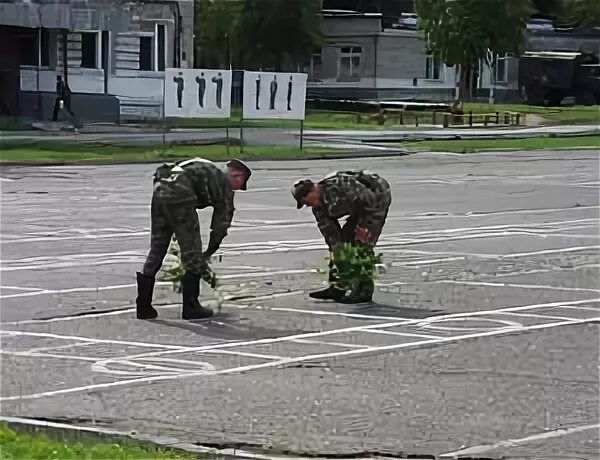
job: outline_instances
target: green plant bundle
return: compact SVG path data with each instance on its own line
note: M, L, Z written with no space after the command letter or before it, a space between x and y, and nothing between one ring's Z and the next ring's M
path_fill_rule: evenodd
M164 274L161 280L173 283L173 290L178 293L182 293L182 280L186 271L181 260L181 251L178 243L175 237L173 237L170 244L168 254L174 261L173 266L163 270ZM210 267L207 261L202 274L202 279L211 286L211 288L215 289L217 285L217 279L215 274Z
M331 284L339 289L346 291L357 291L363 282L375 280L377 272L377 265L382 263L382 254L375 254L372 249L361 245L357 245L350 243L343 243L334 249L330 254L331 278Z

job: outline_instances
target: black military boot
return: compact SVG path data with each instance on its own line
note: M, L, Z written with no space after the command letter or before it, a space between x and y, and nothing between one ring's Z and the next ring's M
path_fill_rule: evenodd
M334 273L335 265L330 260L329 267L329 276L328 280L330 284L328 288L309 293L309 297L318 300L334 300L339 299L343 297L345 293L344 291L333 286L335 279Z
M322 290L316 291L309 293L309 297L319 300L335 300L343 298L345 294L343 290L338 289L333 286L329 286L328 288Z
M182 318L186 320L205 319L213 316L213 310L203 307L202 306L198 299L200 291L200 283L201 277L200 275L196 275L190 272L186 272L182 281L182 291L183 303Z
M150 276L147 276L137 271L137 283L138 295L136 299L136 313L137 319L143 319L145 320L158 318L158 311L152 307L152 300L155 278Z

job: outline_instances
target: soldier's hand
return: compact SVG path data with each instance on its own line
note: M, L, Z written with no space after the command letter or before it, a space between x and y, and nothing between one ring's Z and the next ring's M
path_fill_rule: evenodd
M368 229L364 227L356 226L355 231L355 240L362 243L367 244L369 240L370 237L370 233Z

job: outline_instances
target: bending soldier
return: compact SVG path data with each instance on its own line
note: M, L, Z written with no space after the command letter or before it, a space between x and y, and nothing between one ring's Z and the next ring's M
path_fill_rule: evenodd
M203 307L198 300L201 276L207 268L210 257L217 251L231 224L234 212L234 190L246 190L251 171L242 161L232 160L228 162L224 172L211 162L200 158L194 158L183 162L166 164L158 168L154 175L154 188L151 206L151 247L142 271L137 273L138 295L136 301L138 319L154 319L159 315L152 305L152 300L155 278L162 265L174 233L180 247L185 274L182 283L183 308L181 316L185 319L200 319L212 316L212 310ZM209 207L213 207L210 236L207 248L203 253L197 209Z
M362 245L371 255L385 223L391 202L391 194L388 182L376 174L364 171L342 171L331 174L316 184L309 179L300 180L292 186L292 196L296 199L298 210L305 205L311 207L321 233L332 252L342 243L350 243ZM323 290L310 293L311 298L325 300L334 300L345 303L371 302L374 290L373 280L364 280L356 291L349 295L334 286L332 272L335 263L330 260L329 271L329 287ZM344 226L340 226L338 219L344 216L348 216Z

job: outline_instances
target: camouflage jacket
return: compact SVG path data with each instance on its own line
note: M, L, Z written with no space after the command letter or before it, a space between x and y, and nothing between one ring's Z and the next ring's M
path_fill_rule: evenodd
M161 201L168 201L172 204L193 202L196 208L201 209L208 207L213 207L213 212L211 224L211 231L208 252L215 250L226 235L232 221L234 213L234 193L229 184L226 174L212 162L199 158L196 158L176 163L167 163L158 168L154 175L154 184L155 188L154 199Z
M384 220L391 201L391 196L389 184L377 174L364 171L342 171L332 173L317 184L321 191L321 197L322 207L313 209L313 213L316 219L318 227L330 248L341 242L341 228L337 220L345 215L355 219L357 226L366 227L374 220Z

